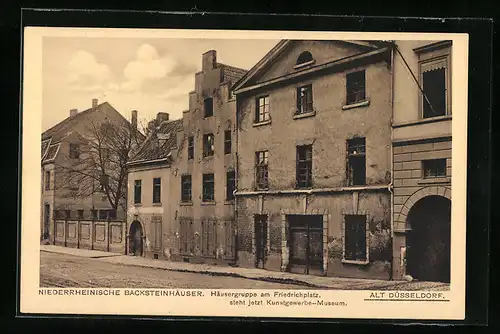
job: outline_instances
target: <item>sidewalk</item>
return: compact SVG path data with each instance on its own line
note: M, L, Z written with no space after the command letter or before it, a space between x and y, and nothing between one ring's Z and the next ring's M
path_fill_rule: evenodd
M393 281L366 279L327 277L268 271L263 269L208 265L204 264L195 264L180 262L172 262L105 252L85 250L58 246L53 246L41 245L41 251L53 252L58 253L93 258L97 260L109 263L122 265L143 267L182 272L216 276L226 276L281 283L285 283L299 285L321 289L354 290L364 290L366 289L375 290L447 290L450 286L444 283L430 282L419 282Z
M108 252L93 250L79 249L75 248L58 246L52 245L40 245L40 251L46 252L63 254L82 257L91 258L98 258L113 257L123 255L121 254Z

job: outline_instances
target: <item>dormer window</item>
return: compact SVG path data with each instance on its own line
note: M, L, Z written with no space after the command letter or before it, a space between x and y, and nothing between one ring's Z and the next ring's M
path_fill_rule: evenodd
M296 64L294 67L295 68L300 68L305 66L310 65L314 63L314 59L312 55L309 51L305 51L301 53L297 59Z

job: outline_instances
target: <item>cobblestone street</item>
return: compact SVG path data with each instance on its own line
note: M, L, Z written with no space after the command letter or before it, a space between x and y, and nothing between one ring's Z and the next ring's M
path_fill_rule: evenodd
M214 276L165 270L161 269L132 266L104 262L94 258L87 258L64 254L41 252L40 287L90 287L137 288L219 288L246 289L250 288L261 289L307 289L307 287L290 284L283 284L233 277Z
M363 279L313 276L283 272L275 272L253 268L244 268L165 261L98 251L48 245L41 245L41 251L40 282L42 287L102 287L125 288L211 288L246 289L250 288L261 289L325 289L348 290L405 290L409 291L424 290L441 291L449 289L449 284L436 282L373 280Z

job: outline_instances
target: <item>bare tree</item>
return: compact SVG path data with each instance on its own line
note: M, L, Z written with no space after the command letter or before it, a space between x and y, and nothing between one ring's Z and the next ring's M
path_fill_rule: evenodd
M56 173L58 180L58 185L59 194L66 197L77 199L84 199L98 194L105 196L111 208L115 210L119 208L126 209L127 189L127 165L136 150L144 139L143 134L130 123L126 121L121 122L101 121L89 119L84 126L84 130L77 133L70 134L69 155L63 155L56 165Z

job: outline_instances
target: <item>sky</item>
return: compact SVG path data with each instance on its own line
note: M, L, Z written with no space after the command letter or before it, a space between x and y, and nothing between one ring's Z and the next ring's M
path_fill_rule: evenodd
M42 53L42 97L43 101L42 118L43 131L68 117L71 109L82 111L91 107L93 98L97 98L99 103L108 102L129 120L132 110L137 110L139 121L143 124L154 117L159 112L168 112L171 120L181 118L183 111L188 109L188 93L194 89L194 74L201 70L202 54L212 49L217 51L217 61L248 70L279 42L276 40L180 39L157 38L153 39L135 38L44 37Z

